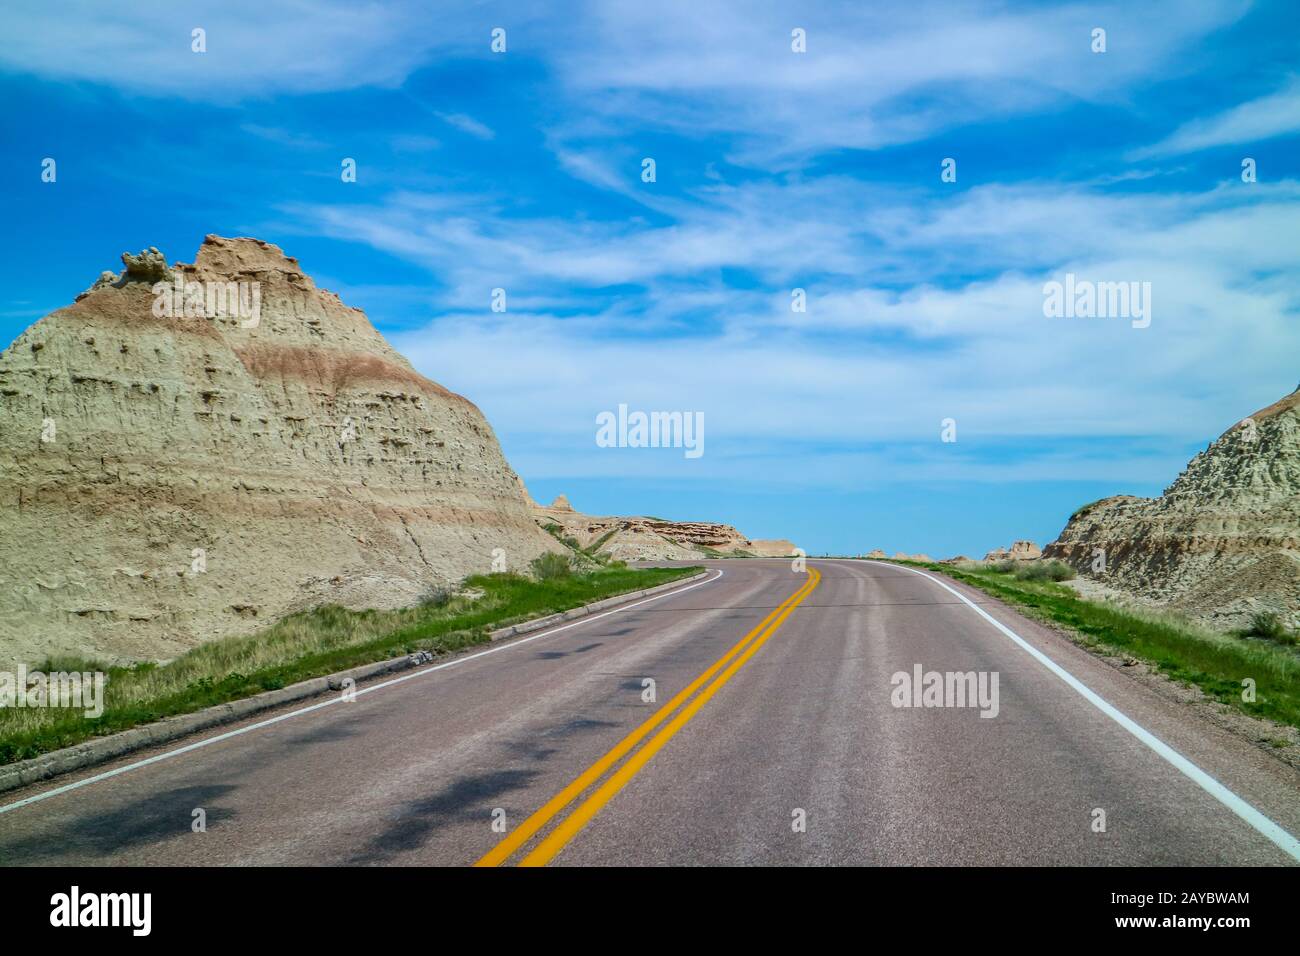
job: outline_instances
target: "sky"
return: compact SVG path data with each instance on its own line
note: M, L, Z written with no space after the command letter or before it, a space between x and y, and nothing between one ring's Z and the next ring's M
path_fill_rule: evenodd
M1300 23L1292 1L1206 0L1123 2L568 3L166 2L9 2L0 34L0 271L0 344L66 303L129 252L156 245L173 261L191 261L205 234L254 236L278 244L318 282L358 308L426 375L476 402L537 500L565 492L580 511L731 522L753 538L788 537L812 554L894 551L976 555L1023 537L1047 544L1079 505L1113 493L1156 495L1220 432L1296 388L1300 373ZM596 416L619 407L703 415L704 450L599 446ZM1146 319L1045 315L1045 285L1067 277L1148 288Z

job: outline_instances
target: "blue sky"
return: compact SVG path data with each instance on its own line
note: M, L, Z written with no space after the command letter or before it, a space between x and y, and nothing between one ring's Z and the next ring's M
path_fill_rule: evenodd
M1300 32L1291 0L1115 3L356 3L304 0L291 6L247 3L10 3L0 37L2 262L0 336L5 344L132 252L155 244L173 260L191 261L204 234L253 235L279 244L324 286L359 308L427 375L478 403L537 499L564 492L584 511L730 521L755 537L791 537L812 553L896 550L976 554L1019 537L1050 541L1077 505L1111 493L1157 494L1212 437L1297 386L1300 331ZM1044 318L1042 285L1069 272L1097 281L1150 281L1152 322ZM595 415L617 407L704 412L706 452L596 447ZM57 183L40 182L43 158L57 159ZM506 289L508 311L491 312L491 289ZM794 287L807 290L807 313L790 311ZM791 29L806 30L807 53L791 52ZM341 181L342 158L357 160L357 182ZM956 419L957 442L940 441L942 419ZM191 52L193 28L206 30L207 53ZM957 182L939 179L945 157L957 160ZM1258 182L1242 182L1243 158L1257 161ZM1091 52L1093 28L1106 29L1106 53ZM489 49L493 28L506 29L506 52ZM655 159L657 182L641 182L643 158Z

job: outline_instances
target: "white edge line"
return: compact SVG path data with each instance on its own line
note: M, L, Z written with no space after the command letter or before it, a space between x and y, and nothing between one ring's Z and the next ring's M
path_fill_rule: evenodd
M0 807L1 814L59 795L244 734L345 701L344 697L336 696L329 699L202 740L13 802ZM721 569L713 569L717 576L690 585L617 607L599 614L589 616L515 640L511 640L488 649L355 690L353 698L415 679L495 653L506 650L661 599L682 594L697 587L713 583L726 573Z
M902 565L888 565L922 576L948 590L1032 656L1104 714L1113 720L1257 831L1296 860L1300 860L1300 841L1290 833L1185 757L1110 704L1050 658L993 617L963 594L943 581L923 571Z

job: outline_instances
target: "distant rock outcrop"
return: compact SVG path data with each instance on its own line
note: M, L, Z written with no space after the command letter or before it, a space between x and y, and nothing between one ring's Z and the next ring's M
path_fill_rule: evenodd
M520 485L478 407L418 374L361 313L315 285L294 260L264 241L208 236L193 263L170 266L156 249L124 258L122 274L106 273L72 304L39 320L0 355L0 664L68 653L113 660L165 659L205 640L251 631L290 611L326 602L382 607L413 603L427 588L491 569L494 549L502 548L512 569L558 544L536 526Z
M1173 484L1154 500L1121 494L1080 508L1043 554L1069 563L1083 575L1142 598L1184 612L1219 627L1237 626L1256 610L1273 610L1293 619L1300 610L1300 394L1300 389L1233 426L1194 458Z
M762 557L793 557L797 547L791 541L783 539L753 539L750 543L750 549L755 556Z
M571 539L581 547L617 560L640 561L693 560L700 558L761 556L754 542L730 525L710 522L680 522L645 516L592 516L575 511L565 496L560 494L550 506L533 508L538 525L552 529L558 536ZM781 549L780 557L789 557L794 547L789 541L765 542Z
M987 553L984 560L989 561L1014 560L1036 560L1042 556L1042 552L1034 542L1026 540L1017 540L1007 549L995 549Z
M907 561L917 563L933 563L935 560L925 553L909 554L900 551L895 553L892 558L884 551L880 549L875 549L864 556L868 559L879 560L884 560Z

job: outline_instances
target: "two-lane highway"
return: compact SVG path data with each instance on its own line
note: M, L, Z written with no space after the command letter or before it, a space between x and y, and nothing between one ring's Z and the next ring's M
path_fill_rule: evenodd
M1197 714L976 592L882 563L814 560L802 575L787 560L711 562L723 574L707 584L432 667L366 694L249 730L194 748L192 740L0 797L0 863L177 864L1199 864L1294 863L1300 822L1300 779L1295 772ZM917 671L960 677L911 701L900 697ZM985 693L954 698L963 674ZM124 772L68 790L66 786L123 767ZM192 748L151 764L141 760Z

